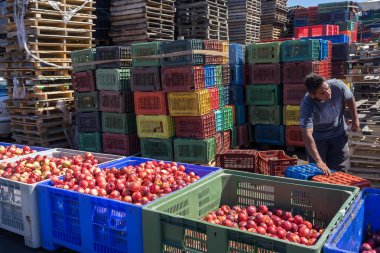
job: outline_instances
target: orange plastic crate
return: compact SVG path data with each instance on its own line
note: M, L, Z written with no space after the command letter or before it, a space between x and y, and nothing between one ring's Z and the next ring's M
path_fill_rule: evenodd
M259 151L257 157L257 161L258 171L262 174L266 175L279 176L284 176L287 167L297 165L297 158L292 158L286 155L283 150L270 150L268 151Z
M367 180L359 177L355 176L342 172L335 172L330 175L331 176L323 175L314 176L311 181L315 181L324 183L337 184L342 185L355 186L361 188L370 187L371 185L370 181Z

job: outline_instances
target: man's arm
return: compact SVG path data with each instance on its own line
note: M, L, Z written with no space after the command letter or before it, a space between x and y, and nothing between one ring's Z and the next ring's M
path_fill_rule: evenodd
M302 134L305 144L305 146L308 152L312 157L316 163L316 164L325 174L330 175L331 173L329 169L325 163L323 161L320 156L314 139L312 133L313 135L313 128L301 128Z
M356 103L354 97L353 97L350 99L346 100L346 105L349 109L352 117L352 125L351 127L352 131L356 132L359 128L360 130L360 124L356 107Z

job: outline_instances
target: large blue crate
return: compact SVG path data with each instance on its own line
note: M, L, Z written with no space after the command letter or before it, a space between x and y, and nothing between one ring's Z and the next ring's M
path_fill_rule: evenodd
M322 170L317 167L314 163L310 163L312 164L300 165L288 167L287 168L285 171L285 177L287 177L297 179L308 180L317 175L321 175L323 174ZM331 172L336 172L332 170L331 170Z
M254 129L254 138L257 144L266 144L284 146L285 144L285 130L283 125L278 126L272 125L256 125Z
M6 147L14 145L15 147L20 148L22 148L27 145L23 145L17 144L12 143L0 142L0 146L2 146ZM37 147L33 146L28 146L32 149L30 150L34 150L38 152L42 151L49 150L48 148Z
M247 117L246 106L242 105L239 105L235 106L235 124L238 125L242 125L246 123L247 123Z
M230 65L230 75L231 85L243 85L244 80L243 71L244 68L243 65Z
M319 40L320 42L320 56L319 60L324 60L328 58L328 40L324 40L323 39Z
M324 253L355 253L359 252L362 242L365 238L368 227L373 231L380 231L380 220L378 208L380 201L380 189L366 188L360 193L345 215L332 232L325 244L323 250Z
M211 88L215 86L215 72L214 65L205 65L204 68L204 74L205 84L205 88Z
M231 44L229 44L229 64L232 65L239 65L243 64L243 46L239 44L233 43Z
M242 86L229 86L229 104L236 105L244 105L244 87Z
M53 187L50 181L38 184L39 210L41 219L41 227L42 247L49 250L55 250L61 246L73 250L80 252L119 253L143 253L142 218L142 207L124 202L85 194L81 194L76 192ZM153 160L148 158L128 157L123 159L101 165L100 168L115 167L118 169L124 166L134 165ZM201 177L201 180L219 170L221 168L179 163L186 166L186 172L194 172ZM148 206L151 202L143 206Z
M350 38L347 35L343 34L345 35L337 35L323 36L311 37L314 39L319 39L331 41L331 43L335 44L336 43L349 43Z

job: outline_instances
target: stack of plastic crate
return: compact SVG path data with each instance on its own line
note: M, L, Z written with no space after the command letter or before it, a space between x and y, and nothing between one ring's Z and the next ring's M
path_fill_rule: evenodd
M160 53L160 42L148 42L146 43L137 43L132 45L133 68L131 70L131 88L134 93L134 105L136 114L137 132L140 139L141 151L143 157L153 158L167 160L173 160L173 138L175 134L174 127L174 118L168 115L167 100L167 94L162 89L160 75L161 70L160 65L160 58L153 58Z
M174 154L174 160L184 162L207 164L213 161L215 157L216 149L223 149L223 142L229 149L231 134L233 113L231 108L225 106L228 102L229 69L228 60L228 43L223 41L211 40L196 40L183 40L168 42L162 42L160 46L160 54L165 56L161 60L161 64L162 68L161 73L163 91L167 92L168 106L169 115L172 117L175 123L175 133L176 137L173 142ZM203 54L194 52L194 50L220 51L220 55Z
M231 148L240 147L245 145L249 143L249 127L247 123L245 101L244 70L244 62L245 58L244 51L245 53L244 46L239 44L230 44L229 51L229 61L231 72L230 84L229 89L229 104L233 106L234 110L234 125L232 133L232 137Z
M284 128L282 125L282 97L281 74L281 66L280 62L281 56L280 52L281 46L281 42L272 42L268 43L251 44L246 47L247 58L249 65L249 85L246 86L246 103L248 106L248 117L250 125L250 140L260 144L284 145Z
M136 117L134 112L133 99L133 95L131 91L131 48L123 46L114 46L110 47L98 47L96 53L97 66L96 73L96 86L99 93L99 107L102 125L102 142L103 152L108 153L122 155L131 155L139 152L139 141L136 132Z
M96 49L89 49L74 51L72 55L73 61L80 61L75 59L81 59L82 66L74 66L73 69L72 80L75 90L74 96L75 100L75 108L77 115L77 120L76 120L78 135L77 139L78 143L77 148L81 150L96 152L102 152L101 137L101 121L99 111L99 95L96 88L95 73L96 63L95 65ZM85 61L89 64L84 65Z

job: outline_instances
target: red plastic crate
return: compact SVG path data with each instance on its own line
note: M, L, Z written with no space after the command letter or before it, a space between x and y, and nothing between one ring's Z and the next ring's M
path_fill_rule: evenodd
M281 82L281 64L277 63L273 64L250 64L249 75L249 83L252 84L280 84Z
M222 152L216 155L216 166L224 169L228 169L249 172L254 173L258 172L256 170L256 158L257 150L244 150L230 149Z
M216 134L216 127L215 116L213 112L202 116L199 116L175 117L175 128L177 137L186 138L206 139L211 137Z
M219 93L218 88L209 88L208 91L209 89L210 96L211 106L211 110L215 110L219 109Z
M314 176L311 181L315 181L325 183L335 184L342 185L355 186L360 188L371 187L371 183L368 180L339 171L340 172L335 172L330 175L331 176L323 175Z
M96 89L95 75L94 74L92 71L86 71L84 72L77 72L72 74L72 82L77 92L84 92L95 91Z
M205 50L209 50L214 51L223 52L223 45L222 41L216 40L204 40L204 46ZM205 55L205 64L222 64L223 62L223 57L221 56Z
M351 41L350 39L351 43L353 43L357 42L357 30L353 31L351 33Z
M325 60L325 64L326 70L324 71L326 71L325 75L326 79L331 79L332 77L332 64L331 60Z
M161 89L160 71L158 67L142 67L136 68L136 67L131 69L131 90L134 91L160 91Z
M244 145L248 143L249 141L249 131L248 124L243 124L245 125L235 126L236 136L236 141L235 145L239 147Z
M308 16L308 9L306 8L299 8L294 11L294 16L297 18L304 18Z
M309 37L322 36L334 35L338 35L339 33L339 26L335 25L312 25L314 26L309 26Z
M297 165L297 158L292 158L286 155L283 150L271 150L267 151L259 151L257 155L257 161L258 171L263 174L265 175L280 176L284 176L285 171L287 167Z
M286 126L285 129L285 137L286 145L290 147L305 147L305 145L304 140L303 140L300 126Z
M286 105L300 105L303 98L307 92L304 84L284 84L283 87L283 104Z
M308 37L309 35L309 26L304 26L302 27L295 27L294 30L294 36L295 38L299 38Z
M223 144L222 133L216 133L214 136L216 144L216 148L215 150L216 154L221 153L223 150Z
M231 143L231 134L230 130L227 130L222 132L222 136L223 150L227 150L230 149Z
M323 63L319 61L314 61L316 62L295 62L283 63L282 66L282 82L285 84L297 84L304 83L304 80L307 75L313 72L316 74L324 76L325 72L324 71Z
M185 66L181 67L164 67L161 69L162 87L162 91L190 91L195 90L204 89L205 85L204 76L204 70L203 66Z
M136 153L140 151L140 147L139 140L137 134L131 134L127 135L121 134L115 134L103 133L102 137L103 145L103 152L112 154L128 156Z
M121 113L126 112L133 112L134 110L134 105L133 92L125 91L127 92L113 91L100 91L99 94L99 105L100 111L107 112L117 112Z
M167 104L166 93L161 91L151 92L141 92L138 91L134 92L134 101L135 113L138 115L168 115L168 109Z

